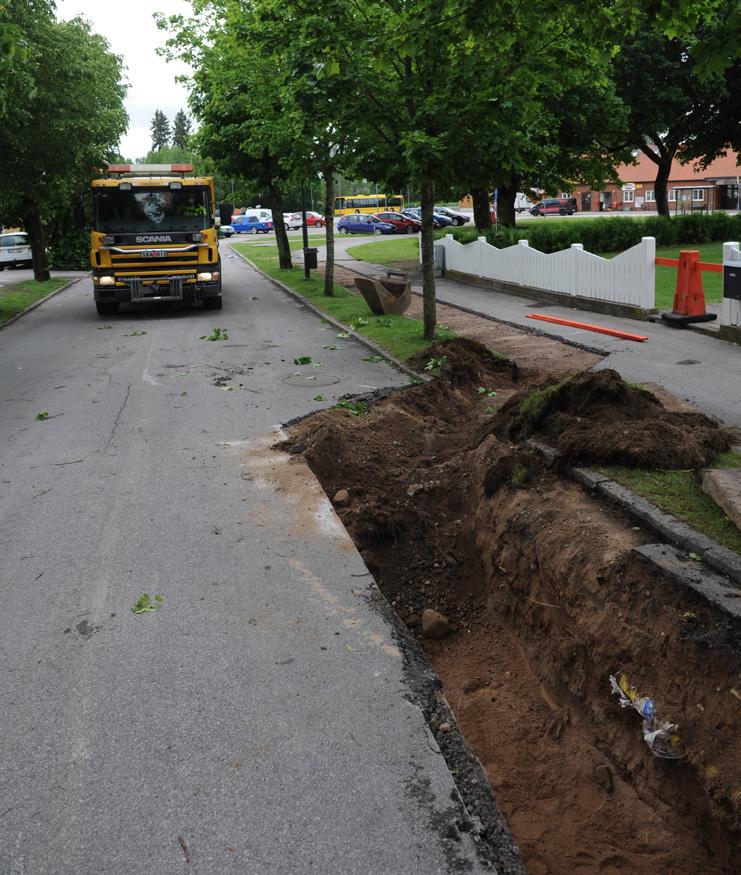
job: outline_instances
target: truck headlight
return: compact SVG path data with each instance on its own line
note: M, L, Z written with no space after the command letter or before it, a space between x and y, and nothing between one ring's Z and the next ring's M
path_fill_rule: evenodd
M115 241L115 237L112 235L105 235L102 239L102 244L106 246L114 245Z
M197 282L211 282L214 278L214 274L211 272L203 272L197 274Z
M203 239L203 234L199 232L197 232L192 234L192 241L195 242L201 242Z
M105 276L101 276L98 280L98 284L102 286L114 286L116 282L115 277L107 275Z

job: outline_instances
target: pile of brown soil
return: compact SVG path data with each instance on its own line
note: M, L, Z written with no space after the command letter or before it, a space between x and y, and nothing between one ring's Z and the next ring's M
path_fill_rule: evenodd
M337 509L383 592L410 628L419 632L421 612L429 607L447 615L454 633L444 640L423 642L461 728L485 767L531 875L634 872L643 875L727 875L740 869L738 808L741 766L734 730L740 660L738 634L716 610L688 592L679 591L635 559L631 548L649 539L548 466L540 455L493 433L487 407L500 404L518 389L511 367L464 341L445 341L423 358L448 356L438 379L386 397L360 418L344 410L322 411L294 427L289 443L294 451L302 451L330 497L347 488L351 500ZM678 761L657 760L644 742L637 714L620 709L607 677L620 670L654 703L662 719L678 722L685 757ZM495 415L499 424L519 405L516 401ZM640 396L651 416L661 418L653 402ZM498 394L483 401L478 386ZM447 735L432 725L442 749ZM610 417L611 406L602 394L601 409ZM580 415L593 410L585 399Z
M586 372L560 383L554 383L531 392L518 393L503 406L492 425L492 432L511 440L520 440L536 434L555 443L563 461L572 464L611 464L649 468L674 469L700 468L729 447L729 435L718 423L699 413L668 411L650 391L627 385L616 371L607 369L596 372Z

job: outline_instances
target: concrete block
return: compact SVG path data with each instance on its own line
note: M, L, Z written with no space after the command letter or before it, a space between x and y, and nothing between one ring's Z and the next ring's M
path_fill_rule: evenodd
M633 553L639 556L679 586L693 590L705 599L736 620L741 619L741 589L730 581L709 568L704 563L689 559L684 551L667 544L646 544L633 549Z
M737 528L741 529L741 469L709 469L703 472L702 483L702 488L709 496L724 512Z

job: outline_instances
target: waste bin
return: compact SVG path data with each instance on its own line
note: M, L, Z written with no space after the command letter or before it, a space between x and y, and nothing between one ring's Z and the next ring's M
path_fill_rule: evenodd
M304 265L310 269L317 269L318 265L318 255L317 257L318 249L316 248L306 248L303 250L304 258Z

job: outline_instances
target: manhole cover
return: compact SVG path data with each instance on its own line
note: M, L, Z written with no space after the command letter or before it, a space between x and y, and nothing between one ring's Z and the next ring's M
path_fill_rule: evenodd
M341 382L341 378L330 374L304 373L298 373L284 377L282 381L287 384L295 386L312 387L322 387L332 385Z

